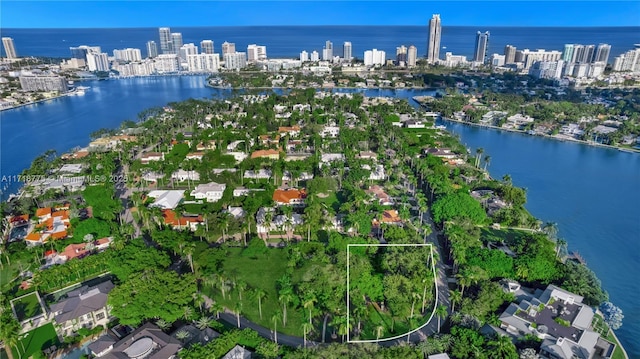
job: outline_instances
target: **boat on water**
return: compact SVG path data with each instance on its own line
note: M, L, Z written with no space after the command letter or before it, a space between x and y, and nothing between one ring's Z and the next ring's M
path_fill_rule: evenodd
M69 93L69 95L76 96L81 96L85 94L85 90L89 89L91 87L79 86L78 86Z

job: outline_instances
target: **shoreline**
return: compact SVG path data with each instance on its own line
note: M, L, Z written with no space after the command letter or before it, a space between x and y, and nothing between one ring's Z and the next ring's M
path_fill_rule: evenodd
M497 130L508 132L524 134L529 136L546 138L558 141L568 141L591 146L595 147L599 147L618 150L622 152L636 153L640 153L640 149L632 148L610 145L603 144L591 141L580 140L572 138L560 138L553 135L544 134L540 134L530 135L527 131L515 129L504 128L492 125L483 125L479 124L445 117L441 116L440 118L443 120L476 127Z
M53 100L72 95L72 91L59 95L48 98L47 98L40 100L30 102L18 105L12 107L4 108L0 109L0 112L10 110L16 109L30 105L37 104L48 101Z

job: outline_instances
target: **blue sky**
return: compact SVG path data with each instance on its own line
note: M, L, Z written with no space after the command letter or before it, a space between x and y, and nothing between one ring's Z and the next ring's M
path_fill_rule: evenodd
M306 25L425 25L432 13L440 13L443 25L459 26L472 25L495 26L640 26L640 1L553 1L549 0L535 1L377 1L233 1L40 1L0 0L0 27L5 28L69 28L124 27L193 26Z

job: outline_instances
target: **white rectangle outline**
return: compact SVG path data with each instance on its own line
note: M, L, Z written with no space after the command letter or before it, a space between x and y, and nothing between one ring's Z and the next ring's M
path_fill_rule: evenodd
M347 244L347 280L346 284L347 290L347 296L346 300L347 304L347 328L349 321L349 311L350 307L349 294L349 247L399 247L419 247L430 246L430 258L434 277L435 301L432 312L428 320L422 325L406 333L393 337L374 340L351 340L350 337L349 330L347 330L347 343L377 343L402 338L420 330L431 322L435 314L438 303L438 295L439 297L436 270L433 255L433 243L403 244L394 244L390 243L382 244L358 243L351 244Z

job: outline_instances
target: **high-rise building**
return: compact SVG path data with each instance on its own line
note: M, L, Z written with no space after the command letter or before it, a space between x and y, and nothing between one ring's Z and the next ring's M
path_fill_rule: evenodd
M202 54L213 54L214 52L214 42L211 40L202 40L200 44L200 49Z
M415 67L417 62L417 50L416 46L412 45L408 47L407 58L407 66L410 67Z
M4 47L5 53L7 59L13 59L17 58L17 56L15 48L13 39L9 37L2 37L2 42Z
M218 72L219 66L219 54L210 54L202 53L200 54L193 54L187 55L188 70L191 72Z
M254 44L250 44L247 48L247 57L249 62L252 62L266 60L267 58L266 46L263 46Z
M622 54L615 58L613 66L613 71L623 71L640 72L640 47L637 47Z
M506 45L504 51L505 60L505 64L512 64L515 62L516 52L516 47L511 45Z
M333 58L333 45L331 41L327 40L325 45L323 49L323 55L322 59L326 61L331 61Z
M407 50L406 46L402 45L398 47L396 47L396 65L401 66L406 66L407 58Z
M489 41L489 32L482 33L478 30L476 37L476 41L473 62L480 62L484 63Z
M171 73L179 71L180 67L178 56L175 54L162 54L154 59L154 68L157 73Z
M610 54L611 46L612 45L601 43L597 46L596 52L594 58L594 62L604 62L605 64L609 61L608 60Z
M586 45L585 48L584 62L588 63L592 63L594 59L595 51L595 45Z
M574 44L565 44L564 46L564 50L562 55L562 59L563 61L568 63L572 62L575 49L575 48Z
M162 54L168 54L172 53L173 49L171 42L171 31L169 27L160 27L159 30L160 47Z
M109 71L109 67L108 56L106 53L102 53L88 52L86 56L87 60L87 64L89 71Z
M117 61L118 60L129 62L137 62L141 61L141 53L140 49L128 48L125 49L119 50L113 50L114 57Z
M236 52L235 43L230 43L225 41L222 45L222 51L223 57L225 54L234 53Z
M351 42L344 42L343 47L343 56L344 60L349 61L350 61L353 59L352 54L352 46Z
M378 49L374 49L372 50L368 50L364 52L364 62L365 66L367 66L384 65L386 60L386 55L385 51L377 50Z
M516 62L524 62L524 69L528 69L532 66L534 62L539 61L557 61L561 59L562 53L559 51L546 51L543 49L539 49L534 52L527 49L522 50L518 50L516 54Z
M187 60L187 56L192 55L197 55L198 53L198 47L194 45L196 44L190 43L181 46L178 52L179 57L181 61L186 62Z
M154 58L158 56L158 50L157 45L155 41L148 41L146 45L147 53L147 57L150 58Z
M574 63L580 63L585 62L585 46L583 45L578 44L574 44L574 50L571 62Z
M310 61L315 62L319 61L319 54L316 50L312 51L310 58Z
M305 62L309 61L309 55L306 50L305 52L304 49L300 54L300 60L301 62Z
M224 55L225 68L230 69L240 69L246 67L247 62L247 58L246 53L242 52L236 52L234 53L228 53Z
M494 54L491 56L491 60L490 62L491 66L496 67L502 66L505 65L506 57L506 55Z
M67 92L67 82L64 77L60 76L50 75L22 75L18 77L23 91L52 91Z
M90 52L95 53L101 53L101 47L99 46L94 46L80 45L82 46L74 47L70 47L71 57L73 58L82 59L86 61L87 59L86 55Z
M178 53L180 48L184 45L183 42L182 34L180 33L171 33L171 40L173 53Z
M429 22L429 41L427 45L427 59L428 63L432 64L436 63L439 58L440 45L441 41L441 20L439 14L434 14Z

